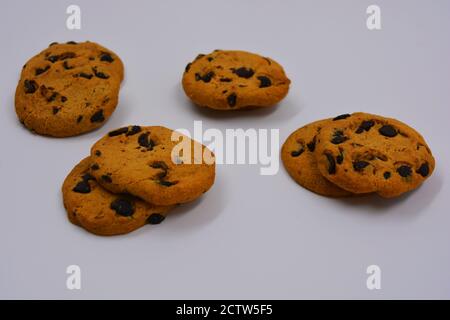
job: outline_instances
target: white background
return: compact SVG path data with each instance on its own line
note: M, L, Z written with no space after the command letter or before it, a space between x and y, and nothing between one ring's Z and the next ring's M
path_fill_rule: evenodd
M0 139L1 145L0 168L0 298L203 298L450 298L449 166L450 78L450 1L376 1L382 11L382 31L369 31L366 27L366 8L374 1L241 1L75 1L82 8L82 30L72 31L65 28L67 1L0 1L1 68L0 73ZM274 176L260 176L258 166L232 165L218 166L216 184L202 199L179 209L159 226L147 226L126 236L112 237L94 236L68 222L62 203L60 188L65 177L75 164L88 154L90 146L109 130L128 124L155 125L192 129L194 120L202 120L205 128L280 128L280 144L295 129L311 121L353 111L364 111L397 118L412 125L425 136L437 160L437 168L433 176L418 190L395 200L386 200L376 197L342 200L328 199L306 191L293 182L283 168ZM22 65L52 41L98 41L119 54L125 63L126 73L117 110L103 128L80 137L56 139L33 135L18 123L14 110L14 92ZM278 107L271 110L227 114L201 110L189 103L181 89L180 82L185 65L199 53L207 53L217 48L248 50L272 57L283 65L292 83L289 95ZM66 266L78 264L82 271L82 291L66 290ZM369 291L366 287L366 266L378 264L382 270L382 290Z

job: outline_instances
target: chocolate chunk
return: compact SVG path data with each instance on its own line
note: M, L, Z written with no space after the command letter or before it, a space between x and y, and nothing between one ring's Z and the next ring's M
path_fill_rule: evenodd
M78 115L77 122L78 123L79 123L83 120L83 116L81 114L79 117Z
M106 52L102 52L100 56L100 61L105 61L111 63L114 61L114 60L111 54Z
M55 115L60 111L61 107L53 107L52 111L53 115Z
M47 98L47 102L53 102L56 98L58 94L55 92L54 92Z
M156 213L151 215L150 215L147 220L148 223L152 225L160 224L165 218L166 217L160 214Z
M291 152L291 156L293 157L297 157L301 155L305 150L302 145L299 150L295 150Z
M134 125L134 127L133 125L126 134L126 136L131 136L136 134L140 132L141 132L141 127L139 126Z
M249 68L248 69L244 67L241 67L237 69L231 69L233 73L240 77L248 79L252 77L254 74L254 73L253 69Z
M88 180L84 180L84 178L82 181L78 182L76 186L71 190L78 193L86 194L91 192L91 188L89 182L88 184Z
M164 180L159 180L158 183L163 186L168 187L172 186L178 183L178 181L173 182Z
M336 158L336 163L338 164L342 164L342 163L344 159L342 152L341 154L339 154Z
M100 157L102 153L101 152L100 150L96 150L95 153L96 156L99 157Z
M195 77L196 81L200 81L200 80L206 83L209 83L214 76L214 72L212 71L211 71L207 73L203 75L203 76L198 73L195 74Z
M39 87L37 83L33 80L25 80L24 83L24 87L25 93L30 94L34 93L38 88Z
M61 102L63 102L63 103L67 101L67 97L63 96L61 96Z
M35 73L36 77L37 76L45 72L50 69L50 66L48 65L43 68L36 68Z
M386 180L390 178L391 177L391 173L388 171L384 172L383 175L384 179L386 179Z
M237 95L235 93L231 93L227 98L227 102L230 107L234 107L236 105L237 99Z
M265 76L258 76L257 78L260 82L259 88L263 88L270 87L272 84L271 80L269 80L271 79Z
M74 58L76 57L76 54L73 52L66 52L62 53L62 54L58 56L58 60L64 60Z
M188 63L185 68L185 69L186 74L189 70L192 64L193 63Z
M210 57L209 57L206 59L210 62L213 61L214 58Z
M49 47L53 46L58 44L58 42L53 42L49 44Z
M75 45L78 43L74 41L69 41L67 42L66 43L66 44Z
M84 181L95 180L95 179L91 174L87 173L86 173L82 176L82 180Z
M332 138L331 141L334 144L340 144L348 140L348 137L344 136L344 133L342 131L338 130L335 130Z
M389 137L395 137L398 133L396 129L393 126L389 125L384 125L379 129L379 133L384 136Z
M69 66L68 62L66 59L63 63L63 66L65 70L69 70L74 68L71 66Z
M194 60L194 61L199 59L205 56L205 54L198 54Z
M169 169L167 165L164 161L156 161L152 163L151 166L153 168L167 170Z
M47 60L51 62L52 63L56 63L54 62L58 61L59 57L58 55L52 55L48 57L47 56Z
M103 122L105 120L104 116L103 111L101 108L100 110L96 112L91 116L90 121L93 123Z
M359 172L363 170L363 169L369 165L369 162L363 161L355 161L354 163L353 161L353 166L354 170Z
M112 183L112 179L110 175L102 175L101 178L104 182L108 183Z
M95 163L91 166L91 170L95 171L100 169L99 165Z
M345 119L351 116L350 114L343 114L341 115L340 115L332 119L334 121Z
M363 121L360 125L356 131L357 134L359 134L363 132L364 131L368 131L374 126L375 122L372 120L366 120L368 121Z
M336 163L334 158L332 154L328 153L325 153L325 155L328 161L328 173L331 174L335 174L336 172Z
M78 74L73 75L75 76L73 77L80 77L88 79L90 79L94 76L91 74L89 74L82 72Z
M232 82L232 79L230 78L220 78L220 80L218 81L223 82Z
M138 138L138 144L142 147L146 148L149 150L153 150L154 145L155 145L152 139L149 138L149 132L144 132L146 133L142 133Z
M314 136L314 137L307 145L307 147L310 152L314 152L316 144L316 136Z
M123 134L124 134L128 132L128 127L124 127L117 129L108 133L108 136L111 137L117 136Z
M405 177L411 176L412 172L411 168L410 167L406 165L403 165L398 168L397 167L397 171L400 176Z
M96 77L103 79L108 79L109 77L109 76L102 72L97 71L97 68L93 67L95 68L92 68L93 71Z
M428 163L423 163L416 172L417 173L421 175L423 177L424 177L428 176L429 172L429 167Z
M111 203L110 208L113 210L118 214L122 216L128 217L133 215L135 211L133 204L130 200L121 198L115 200Z

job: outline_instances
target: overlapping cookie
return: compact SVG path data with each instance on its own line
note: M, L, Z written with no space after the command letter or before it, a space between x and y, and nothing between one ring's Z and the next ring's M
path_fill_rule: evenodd
M101 187L90 173L91 162L89 158L85 158L71 171L65 180L62 189L64 205L67 211L68 217L71 222L82 227L88 231L98 235L116 235L128 233L141 227L146 224L158 224L163 221L172 206L156 206L145 202L133 196L121 194L114 194Z
M282 100L288 93L290 82L281 65L272 59L248 52L242 51L217 50L207 55L199 54L194 61L186 66L182 81L183 88L187 96L197 105L219 110L233 110L260 107L270 107Z
M115 53L93 42L85 42L79 43L70 42L63 44L53 43L49 47L30 59L23 67L15 96L15 107L18 118L27 128L39 134L57 137L64 137L76 135L93 130L103 125L116 108L121 82L124 76L124 69L122 61Z

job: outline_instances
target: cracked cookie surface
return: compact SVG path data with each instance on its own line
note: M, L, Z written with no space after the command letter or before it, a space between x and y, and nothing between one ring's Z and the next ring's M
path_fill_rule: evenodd
M220 110L231 110L273 106L284 98L288 93L290 82L281 65L272 59L248 52L242 51L217 50L207 55L201 54L192 62L186 66L182 81L183 88L187 96L197 105Z
M337 117L327 126L323 128L318 135L315 154L319 170L324 177L340 187L354 193L366 193L375 192L384 197L394 197L416 188L433 173L435 162L430 149L421 135L411 127L397 120L365 113L354 113L350 115L342 115Z
M134 126L127 126L110 132L91 147L91 157L93 164L91 168L91 173L104 188L116 193L129 193L139 197L144 200L157 205L170 205L188 202L197 198L207 191L213 185L215 177L215 166L214 155L204 146L184 136L181 140L172 141L173 130L160 126L150 126L146 127ZM172 150L181 146L188 147L180 153L175 150L172 157ZM207 156L206 160L212 160L207 163L203 159L203 153ZM191 149L190 154L183 152Z
M69 220L73 223L83 228L92 233L99 235L113 235L124 234L135 230L146 224L157 224L163 221L171 206L156 206L145 202L133 196L120 194L113 194L100 186L89 172L91 165L90 157L81 161L69 174L64 181L62 189L63 199Z
M52 44L46 49L30 59L23 67L15 95L15 110L20 121L29 129L39 134L57 137L73 136L93 130L103 125L111 115L117 106L120 87L124 74L123 63L115 53L93 42L84 42L80 43L70 42L64 44Z
M287 171L296 182L307 189L318 194L331 197L344 197L353 195L354 194L337 186L322 176L318 168L314 153L316 148L316 144L317 134L321 131L322 127L329 125L332 119L326 119L313 122L302 127L293 132L286 140L283 145L281 151L281 158Z

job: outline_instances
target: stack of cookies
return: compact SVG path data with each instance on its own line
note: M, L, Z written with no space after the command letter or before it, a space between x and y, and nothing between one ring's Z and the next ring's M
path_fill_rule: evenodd
M171 209L178 205L195 200L211 188L215 178L215 159L211 151L203 145L167 128L159 126L128 126L110 132L92 146L90 156L81 161L70 173L65 180L62 188L64 204L71 222L84 228L90 232L100 235L114 235L128 233L146 224L159 224Z
M358 113L340 115L334 118L316 121L298 129L289 136L282 147L281 155L283 163L288 172L297 183L309 190L322 195L332 197L343 197L361 194L376 193L383 197L390 198L395 197L419 187L433 172L435 165L435 161L431 151L424 139L418 132L406 124L397 120L376 115L358 112Z

